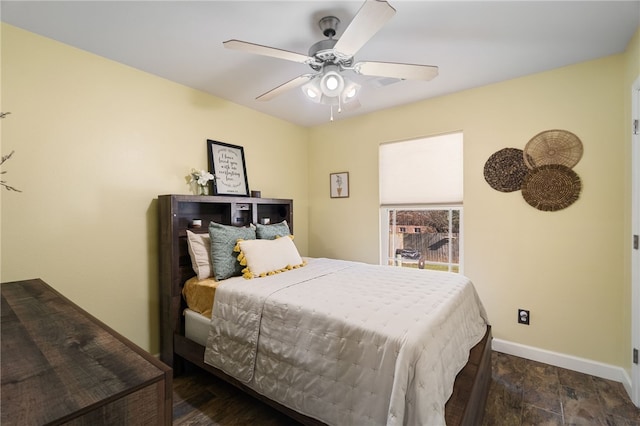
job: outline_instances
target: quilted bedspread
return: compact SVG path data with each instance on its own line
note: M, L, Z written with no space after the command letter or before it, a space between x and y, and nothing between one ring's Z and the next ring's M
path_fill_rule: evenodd
M270 277L248 280L233 280L217 288L205 358L205 362L244 382L258 392L290 408L331 425L444 425L444 404L452 393L455 376L467 362L469 350L483 338L488 323L486 313L470 280L459 274L375 265L327 259L310 259L307 266Z

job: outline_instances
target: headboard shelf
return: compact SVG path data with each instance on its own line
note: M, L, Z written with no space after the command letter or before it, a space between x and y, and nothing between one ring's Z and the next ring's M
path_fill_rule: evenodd
M208 233L209 223L214 222L229 225L246 226L252 223L263 223L264 219L273 224L286 220L293 233L293 201L289 199L279 199L244 197L177 195L162 195L158 196L160 236L159 247L160 268L161 340L161 359L171 367L174 363L174 334L184 334L182 311L186 306L182 298L181 292L185 281L195 275L192 269L187 246L186 230L198 233ZM194 219L201 220L201 227L191 227Z

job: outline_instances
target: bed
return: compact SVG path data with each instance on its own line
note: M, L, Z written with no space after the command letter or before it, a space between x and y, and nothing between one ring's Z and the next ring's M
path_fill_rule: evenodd
M249 249L255 242L246 242L247 260L251 261L252 279L231 277L216 281L214 295L201 307L193 306L182 296L187 282L206 282L194 276L187 238L188 222L177 220L173 207L180 211L174 199L160 200L161 224L165 213L176 229L161 234L161 260L171 262L181 271L180 280L160 280L171 288L162 288L162 296L175 296L163 303L163 329L162 358L179 374L182 361L188 361L240 388L304 424L481 424L490 378L490 326L472 283L462 275L326 259L302 259L298 265L290 262L276 274L261 274L256 265L256 253ZM184 203L227 202L216 197L184 198ZM163 235L171 236L170 256L162 256ZM283 222L292 229L292 203ZM262 243L273 253L273 244L285 245L285 239L279 237L278 242ZM212 298L210 313L205 311Z

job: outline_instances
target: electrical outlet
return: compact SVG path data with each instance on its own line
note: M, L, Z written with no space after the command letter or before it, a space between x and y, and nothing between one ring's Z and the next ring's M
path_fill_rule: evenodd
M530 314L529 310L522 309L518 309L518 323L520 324L529 325L530 323Z

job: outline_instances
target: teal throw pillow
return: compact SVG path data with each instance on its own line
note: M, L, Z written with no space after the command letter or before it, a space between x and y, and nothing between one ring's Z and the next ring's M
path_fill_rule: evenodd
M244 267L240 265L237 259L238 253L233 251L238 239L248 240L252 240L256 239L256 230L252 227L237 227L210 222L209 231L211 242L211 257L214 270L214 277L218 280L222 280L234 276L240 276Z
M256 224L256 233L258 239L265 239L272 240L277 237L281 237L290 235L290 230L286 220L279 223L266 225L260 224Z

